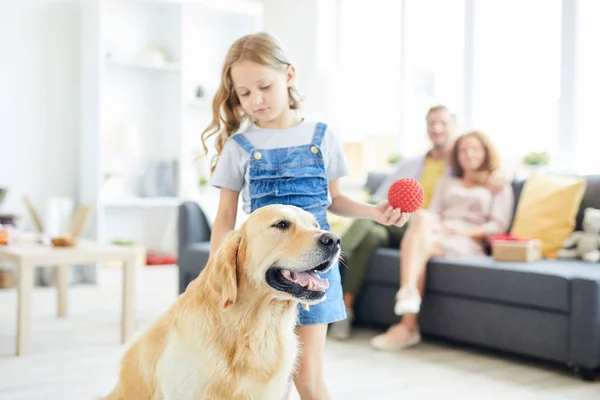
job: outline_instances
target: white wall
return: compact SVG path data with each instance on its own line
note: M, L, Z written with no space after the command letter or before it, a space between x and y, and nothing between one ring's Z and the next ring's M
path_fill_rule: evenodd
M0 186L8 186L10 192L0 212L18 212L26 227L32 226L22 200L23 194L28 194L42 211L47 198L55 196L77 197L80 113L80 0L0 0ZM278 35L290 51L298 70L300 88L308 98L303 114L309 118L321 116L326 106L323 102L328 98L323 71L318 68L320 51L317 45L319 11L318 0L264 0L265 7L264 26L266 30Z
M327 63L333 61L324 59L323 54L334 50L323 46L334 44L331 40L327 40L321 36L334 34L335 30L330 19L323 20L324 11L330 11L334 0L263 0L264 8L264 16L263 20L264 30L276 36L280 39L297 69L297 83L300 90L306 97L302 114L307 118L326 118L329 105L329 89L327 75ZM321 40L316 39L320 34ZM323 23L327 29L323 30Z
M77 0L0 0L0 186L9 186L10 192L0 212L17 212L21 214L26 225L30 223L21 198L25 192L30 195L37 207L42 208L44 200L51 196L66 196L75 197L77 181L77 155L79 120L79 67L80 63L79 36L79 5Z

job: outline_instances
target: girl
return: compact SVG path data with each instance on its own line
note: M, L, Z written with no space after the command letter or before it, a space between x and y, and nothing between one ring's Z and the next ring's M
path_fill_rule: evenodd
M495 192L486 185L491 174L496 173L500 166L499 156L491 141L483 134L476 131L461 135L454 143L449 154L451 176L443 178L436 188L428 210L419 211L409 225L401 245L401 287L397 294L394 312L398 315L403 315L401 322L389 328L386 333L373 338L372 345L379 350L399 350L418 344L420 340L420 332L418 322L418 314L425 285L426 265L431 257L473 258L485 255L484 241L491 235L506 232L512 218L514 198L511 184L506 182L501 190Z
M211 237L211 255L218 248L225 234L235 226L238 200L241 192L244 212L249 213L263 206L274 203L296 205L314 214L322 229L330 229L325 215L328 210L339 215L373 219L384 225L404 225L409 216L383 202L375 206L354 201L341 193L338 180L349 171L339 142L325 124L306 121L297 115L301 100L295 85L295 70L278 41L268 33L246 35L235 42L227 53L222 71L222 80L213 101L213 121L201 136L205 152L207 139L216 134L216 155L211 164L212 185L220 189L220 199ZM342 296L339 267L336 266L324 275L330 282L324 302L307 310L300 307L297 333L302 349L294 382L302 399L328 399L329 395L323 377L322 362L328 324L346 318Z

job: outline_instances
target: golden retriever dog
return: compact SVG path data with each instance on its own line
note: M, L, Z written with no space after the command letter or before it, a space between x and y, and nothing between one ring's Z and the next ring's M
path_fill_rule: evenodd
M288 398L299 349L295 331L298 304L313 305L324 300L328 281L319 276L317 272L326 272L334 265L340 255L340 239L337 235L320 229L314 217L309 213L293 206L271 205L256 210L239 229L226 237L205 268L173 305L132 343L123 356L118 382L114 390L104 399L143 400L233 400L237 399L278 400Z

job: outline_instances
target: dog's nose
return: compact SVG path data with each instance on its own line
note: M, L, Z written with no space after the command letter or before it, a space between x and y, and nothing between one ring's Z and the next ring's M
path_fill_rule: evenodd
M322 247L327 248L329 248L335 246L339 246L341 242L341 240L339 236L333 233L323 233L319 238L319 243Z

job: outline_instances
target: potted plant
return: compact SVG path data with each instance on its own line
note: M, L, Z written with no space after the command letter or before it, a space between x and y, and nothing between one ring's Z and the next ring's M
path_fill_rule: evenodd
M530 152L522 158L523 171L524 177L528 177L534 172L543 173L547 169L551 159L550 155L546 152Z
M387 160L389 165L394 166L398 164L403 161L404 157L399 153L393 153L389 155Z
M523 164L534 168L538 168L547 166L550 162L550 155L546 152L530 152L523 157Z

